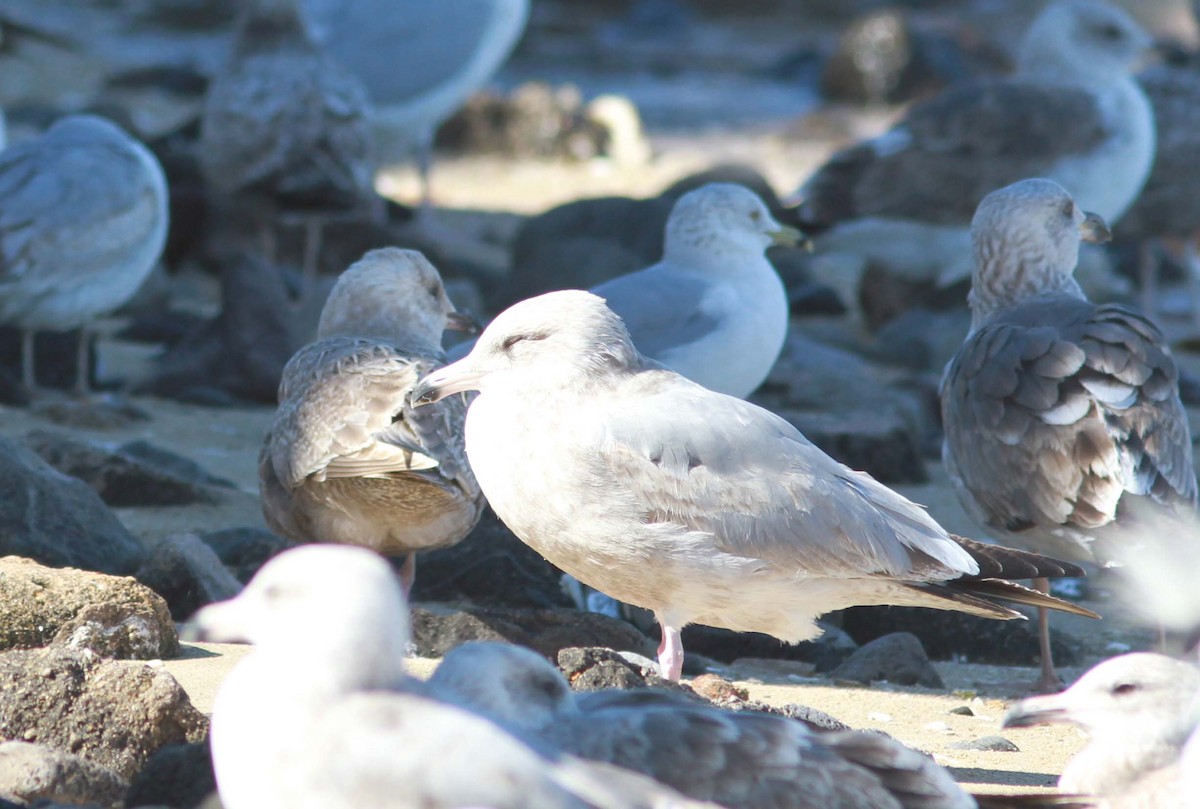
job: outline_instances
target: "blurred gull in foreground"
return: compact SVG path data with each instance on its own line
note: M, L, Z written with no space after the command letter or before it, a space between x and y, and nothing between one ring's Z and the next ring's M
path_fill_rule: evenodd
M707 390L639 354L621 320L593 293L562 290L518 303L495 318L467 357L423 378L413 393L414 401L428 403L463 390L480 390L467 415L467 450L474 472L493 509L516 535L564 571L617 599L652 610L663 629L659 660L665 678L679 679L684 658L679 632L688 622L765 633L793 643L818 635L817 615L853 605L890 604L954 609L1000 619L1022 617L999 601L1050 605L1092 614L1003 580L1006 576L1079 575L1078 567L950 536L919 507L869 477L831 460L784 420L747 402Z
M1003 541L1065 559L1109 563L1119 558L1122 543L1130 542L1120 525L1132 500L1143 498L1158 504L1188 509L1196 503L1197 489L1187 417L1178 394L1178 371L1160 330L1146 318L1119 305L1094 305L1087 300L1072 276L1081 240L1107 240L1107 228L1098 216L1084 212L1061 186L1049 180L1026 180L990 194L980 205L972 224L975 266L970 297L972 324L969 336L945 370L941 392L946 467L966 511ZM1042 613L1042 687L1057 684L1050 652L1048 626Z
M1004 727L1021 727L1060 722L1075 724L1089 734L1089 744L1068 762L1059 780L1059 789L1099 796L1105 809L1184 809L1200 805L1200 797L1186 779L1196 774L1188 768L1199 762L1185 758L1195 753L1188 737L1195 736L1200 705L1200 671L1194 664L1155 654L1135 653L1106 660L1091 669L1064 693L1026 699L1014 705L1004 719Z
M195 638L216 642L251 642L255 647L228 673L214 702L210 737L215 775L222 804L229 809L445 809L486 806L495 809L540 809L699 806L636 774L563 755L545 746L533 747L476 714L421 696L421 685L405 677L404 661L409 635L407 607L390 568L379 556L359 548L312 546L288 550L266 563L237 598L205 607L196 614L190 632Z
M302 298L311 291L317 275L322 226L329 219L372 209L378 202L373 194L367 94L356 77L327 56L312 39L296 0L247 0L239 14L229 60L212 80L202 114L199 161L206 181L232 219L245 218L260 225L269 262L276 260L274 227L280 222L299 221L305 228Z
M676 202L666 225L663 260L647 269L621 276L593 288L623 320L638 351L711 390L745 399L763 383L776 361L786 338L789 309L783 282L763 252L772 244L796 245L802 237L799 232L776 222L758 196L739 184L714 183L687 193Z
M501 643L471 642L448 651L429 681L430 691L443 699L541 738L578 756L634 769L692 797L742 809L896 809L919 806L925 809L973 809L976 805L947 772L928 757L884 735L856 731L815 734L799 721L755 712L731 712L700 703L676 693L650 689L614 690L575 694L558 668L528 649Z
M304 0L313 20L316 37L333 56L363 81L374 105L374 135L381 164L394 163L416 151L424 201L429 203L429 178L434 136L438 127L463 104L469 95L487 83L508 57L526 27L530 0L408 0L402 4L389 0Z
M821 252L852 252L902 275L950 283L970 274L968 224L977 205L987 193L1024 178L1042 176L1057 180L1086 208L1114 223L1135 199L1151 169L1155 147L1154 122L1149 102L1129 71L1151 40L1124 11L1094 0L1058 0L1041 11L1026 34L1018 54L1016 74L1009 78L957 85L936 98L914 106L898 124L882 136L838 152L799 189L801 224L814 235Z
M413 409L409 396L419 377L445 364L440 342L445 328L472 328L471 319L453 310L436 269L418 252L385 247L368 253L340 276L322 311L317 341L300 350L285 366L279 392L279 407L260 454L259 474L264 516L272 530L294 540L362 545L387 556L406 555L401 577L407 593L416 574L415 553L455 544L478 522L484 502L464 453L463 425L466 407L461 397L448 398L433 408Z
M105 118L79 114L60 119L39 137L0 151L0 322L22 330L22 380L29 390L37 386L33 355L33 336L35 331L64 331L81 328L75 389L80 393L88 392L89 325L94 318L111 313L131 298L154 267L164 247L168 227L167 184L158 161L145 146Z

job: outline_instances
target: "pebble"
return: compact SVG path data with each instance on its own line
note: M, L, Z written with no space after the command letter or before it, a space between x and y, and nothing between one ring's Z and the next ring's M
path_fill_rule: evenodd
M951 749L1001 752L1020 752L1019 748L1009 740L995 734L975 739L958 742L949 745Z

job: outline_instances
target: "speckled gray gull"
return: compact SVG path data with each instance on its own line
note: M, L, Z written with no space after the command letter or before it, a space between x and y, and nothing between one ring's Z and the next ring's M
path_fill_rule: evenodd
M409 0L401 5L391 0L303 0L310 11L318 40L365 83L374 104L373 129L381 163L396 162L416 152L424 199L428 202L433 140L437 127L462 105L469 95L487 83L508 57L525 28L529 13L529 0Z
M742 809L900 809L907 806L928 809L973 809L975 803L934 760L883 735L854 732L815 734L798 721L759 713L725 711L671 692L643 689L575 694L560 671L542 656L520 646L474 641L449 650L429 681L430 693L508 726L519 728L573 754L639 771L692 797ZM882 763L878 773L854 760L857 756Z
M441 340L445 328L471 328L474 321L454 310L435 268L417 251L387 248L370 251L341 275L322 310L317 341L301 349L285 366L279 390L279 406L260 453L259 475L264 517L273 531L294 540L362 545L387 556L407 555L401 574L407 592L416 573L416 552L452 545L462 539L478 521L485 502L465 457L463 427L466 408L462 397L449 398L434 408L413 409L409 396L420 377L444 364Z
M222 681L213 708L210 737L215 775L222 804L229 809L444 809L488 806L497 809L589 807L646 807L699 806L639 775L566 756L545 745L526 742L480 716L421 695L421 685L405 676L404 662L409 636L407 605L390 568L379 556L361 548L309 546L286 551L268 562L236 598L200 609L187 632L193 638L219 642L249 642L255 646Z
M1131 73L1132 65L1151 40L1124 11L1095 0L1059 0L1047 6L1031 24L1018 51L1016 73L1008 78L956 85L941 95L913 107L897 125L883 135L837 153L800 188L800 223L814 236L820 252L851 252L907 277L952 281L969 276L969 223L976 206L988 192L1024 178L1042 176L1061 182L1085 208L1115 222L1135 199L1151 169L1156 144L1151 106Z
M132 297L156 264L164 247L168 226L168 195L165 176L156 158L146 147L109 120L88 114L62 117L40 136L0 151L0 323L21 329L23 380L26 388L36 388L33 348L34 332L82 329L75 389L80 393L88 391L89 322L118 308Z
M665 678L678 680L684 659L679 631L690 622L769 634L791 643L817 636L817 615L853 605L890 604L956 609L995 618L1022 617L994 599L1075 608L1003 580L1003 576L1031 577L1036 570L1059 576L1078 567L950 536L919 507L867 476L833 461L779 416L736 398L710 391L639 354L621 320L594 294L570 289L525 300L496 316L467 357L423 377L412 396L425 404L464 390L480 390L466 417L467 452L475 475L495 512L519 538L565 572L616 599L653 611L664 631L658 657Z
M967 339L945 369L941 389L945 465L965 509L998 539L1060 558L1108 563L1116 559L1124 535L1117 518L1134 497L1166 505L1189 508L1196 503L1197 489L1187 417L1178 395L1178 371L1160 330L1147 318L1119 305L1093 305L1072 278L1081 240L1107 240L1109 231L1100 217L1084 212L1063 188L1050 180L1025 180L987 195L972 222L974 269L969 300L973 319ZM1044 612L1042 616L1042 687L1053 687L1056 683Z
M639 351L707 388L744 399L760 386L774 365L787 335L789 309L786 292L780 277L763 252L772 244L797 245L802 234L775 221L760 198L742 185L715 182L685 194L676 202L666 223L663 259L650 267L612 280L593 288L623 320Z
M1157 777L1156 772L1175 768L1199 718L1192 709L1200 703L1200 671L1195 664L1152 653L1132 653L1109 659L1092 668L1063 693L1028 698L1013 705L1003 720L1005 727L1024 727L1052 723L1070 723L1087 732L1089 743L1067 763L1059 780L1059 789L1111 798L1153 793L1165 786L1173 776Z
M369 101L362 83L315 44L296 0L246 0L241 6L228 62L211 80L201 119L199 158L205 181L231 219L245 218L259 225L269 260L275 261L275 226L292 222L302 223L306 229L303 268L306 294L312 287L317 271L323 223L333 218L371 211L378 203L373 192L370 160Z

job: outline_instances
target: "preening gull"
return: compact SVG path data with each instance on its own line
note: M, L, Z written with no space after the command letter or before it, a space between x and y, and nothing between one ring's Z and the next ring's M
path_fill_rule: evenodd
M658 657L665 678L678 680L683 660L679 630L690 622L768 634L792 643L818 635L817 615L854 605L891 604L955 609L998 619L1021 616L996 600L1051 604L1080 611L1000 578L1080 572L1049 559L951 537L919 507L867 476L833 461L782 418L742 400L705 389L639 354L621 320L595 294L571 289L539 296L511 306L488 326L468 356L424 377L412 394L419 404L473 388L481 391L468 410L465 439L472 468L495 513L525 542L567 573L614 598L654 611L664 634Z
M989 194L980 205L972 224L974 268L970 297L972 324L967 339L945 369L941 387L945 465L966 511L1003 541L1061 558L1108 563L1119 557L1122 538L1118 517L1135 497L1186 508L1196 504L1197 489L1187 417L1178 395L1178 371L1161 332L1150 320L1122 306L1090 304L1072 276L1081 240L1106 240L1108 230L1098 215L1085 213L1062 187L1050 180L1026 180ZM1042 616L1042 686L1056 684L1044 612Z
M1056 722L1074 723L1090 736L1088 745L1066 765L1058 783L1061 790L1101 796L1116 796L1126 792L1138 782L1155 771L1175 765L1198 719L1191 709L1200 695L1200 670L1194 664L1153 653L1134 653L1112 658L1093 667L1063 693L1028 698L1013 705L1004 720L1005 727L1023 727Z
M420 376L445 364L440 339L445 328L471 328L472 320L454 310L435 268L417 251L387 248L371 251L342 274L322 310L317 341L301 349L285 366L279 390L279 406L260 453L259 475L264 517L272 530L293 540L362 545L387 556L406 555L401 578L408 589L415 575L415 553L454 544L472 529L482 513L484 500L465 457L463 431L465 405L461 396L445 400L435 408L414 410L408 397Z
M622 318L638 350L684 376L712 390L743 398L759 388L776 362L787 334L789 307L782 280L763 252L772 244L797 245L802 234L775 221L760 198L742 185L714 182L685 194L676 202L666 224L663 260L648 268L610 280L592 289Z
M246 0L240 11L228 62L212 79L204 105L200 137L200 164L206 183L232 218L245 218L258 223L266 240L268 259L274 261L274 227L281 219L299 221L305 226L304 293L311 291L317 273L322 227L328 218L370 210L378 203L373 194L370 160L369 101L361 82L316 45L296 0Z
M400 5L391 0L303 0L312 15L316 36L329 52L364 82L374 104L373 129L381 162L396 162L416 150L424 200L429 201L429 174L435 130L475 91L488 81L508 57L526 27L530 0L410 0Z
M855 732L815 734L798 721L754 712L731 713L670 692L645 689L574 694L560 671L541 656L520 646L474 641L450 650L429 680L429 688L437 697L534 735L576 755L636 770L692 797L742 809L896 809L919 806L928 809L975 808L975 803L934 760L883 735ZM879 772L856 761L857 757L879 762Z
M36 387L32 340L36 331L60 331L81 328L76 384L78 393L88 392L88 327L91 320L115 310L132 297L156 264L165 244L168 225L168 193L164 174L155 156L141 143L107 119L90 115L74 115L57 120L43 135L0 151L0 322L21 329L23 382L29 390Z
M286 551L268 562L236 598L202 608L193 619L192 636L219 642L251 642L255 648L227 675L215 699L210 735L214 768L222 804L229 809L438 809L456 807L524 808L700 806L636 774L560 754L545 745L531 745L476 714L420 695L421 686L405 677L404 658L409 635L407 606L389 567L379 556L361 548L309 546Z
M837 153L800 188L800 222L815 235L819 250L855 253L902 274L922 279L956 280L969 275L969 223L976 206L988 192L1024 178L1042 176L1061 182L1084 207L1114 223L1133 202L1151 169L1155 145L1153 115L1147 98L1129 72L1134 62L1151 40L1124 11L1094 0L1058 0L1041 11L1026 34L1018 53L1016 73L1011 78L961 84L911 109L902 121L885 134Z

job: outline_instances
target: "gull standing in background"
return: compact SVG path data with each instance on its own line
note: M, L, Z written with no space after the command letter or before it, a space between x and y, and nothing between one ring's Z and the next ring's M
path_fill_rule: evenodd
M445 364L440 341L445 328L473 328L473 320L453 310L436 269L417 251L387 248L371 251L342 274L323 308L316 342L300 350L285 366L279 390L279 406L260 453L259 476L264 516L273 531L293 540L362 545L387 556L406 556L400 575L407 595L415 577L416 553L460 542L479 520L485 502L465 457L463 431L465 405L461 397L446 400L434 409L413 410L409 396L419 377Z
M1107 563L1120 559L1123 543L1132 543L1119 521L1131 500L1142 499L1166 506L1193 507L1198 496L1188 421L1178 393L1178 371L1161 332L1146 318L1120 305L1095 305L1088 301L1073 277L1081 240L1107 241L1109 232L1102 218L1082 210L1063 187L1049 180L1032 178L994 192L982 201L972 223L974 270L969 302L973 318L969 335L944 372L940 393L945 439L942 458L966 511L1001 540L1067 560ZM1041 688L1060 686L1053 667L1046 613L1041 612Z
M969 224L975 208L987 193L1027 177L1047 177L1063 184L1081 205L1114 223L1134 201L1151 169L1155 151L1154 119L1149 102L1130 72L1141 53L1152 43L1148 35L1122 10L1096 0L1058 0L1045 7L1032 24L1019 47L1016 73L1008 78L956 85L941 95L913 107L901 121L884 135L838 152L800 188L799 219L821 252L852 252L906 277L949 283L969 276Z
M211 82L201 118L200 163L206 183L232 218L246 217L261 227L269 262L275 262L275 227L282 222L299 221L305 226L301 300L312 292L318 271L322 228L329 219L372 209L380 203L373 193L367 95L359 79L324 54L313 40L296 0L243 0L228 62Z
M80 329L75 388L80 395L89 392L89 322L118 308L132 297L157 263L165 244L168 226L168 191L160 163L144 145L107 119L90 115L74 115L57 120L43 135L0 151L0 322L22 330L22 371L25 388L35 390L34 332Z
M412 393L417 404L435 402L458 391L480 390L467 415L466 442L471 466L495 512L518 537L564 571L612 597L653 611L663 630L658 659L665 679L679 680L684 659L679 631L690 622L769 634L792 643L820 634L815 618L822 613L855 605L890 604L954 609L1000 619L1023 617L998 601L1053 605L1084 614L1093 614L1003 580L1007 576L1064 575L1075 566L950 536L919 507L869 477L833 461L780 417L744 401L708 390L639 354L622 322L597 295L563 290L522 301L498 315L465 358L425 376Z

